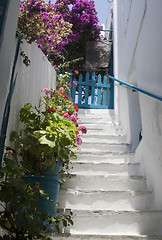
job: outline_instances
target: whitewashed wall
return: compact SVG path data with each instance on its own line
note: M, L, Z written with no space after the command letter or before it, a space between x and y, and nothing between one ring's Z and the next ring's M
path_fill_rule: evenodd
M17 22L19 10L20 0L18 1L10 0L9 3L8 9L7 16L4 23L4 29L2 38L2 42L0 44L0 125L1 127L1 122L4 109L4 105L6 100L8 89L9 80L11 67L11 61L13 57L14 52L15 36L17 26Z
M114 57L115 77L119 79L135 85L149 91L162 96L162 69L161 65L162 61L162 49L161 45L162 41L162 33L161 29L162 15L162 0L114 0ZM115 95L116 99L115 104L116 111L118 112L119 120L124 129L127 134L129 143L132 143L132 149L136 149L136 160L141 161L141 172L146 174L148 186L155 192L155 201L157 208L162 208L162 189L160 185L162 181L162 102L153 99L144 95L132 92L131 91L116 84L115 91ZM143 131L143 138L138 147L138 136L141 126Z
M54 69L49 62L46 57L42 52L37 46L36 44L29 44L25 41L21 44L20 48L20 52L24 51L31 61L30 65L31 66L27 67L23 64L23 58L19 55L15 73L18 73L18 78L17 76L16 84L12 100L10 117L9 121L8 132L8 137L12 129L17 129L18 125L19 109L26 103L32 103L33 106L37 105L38 107L39 100L42 94L41 92L44 88L55 89L56 85L56 73Z

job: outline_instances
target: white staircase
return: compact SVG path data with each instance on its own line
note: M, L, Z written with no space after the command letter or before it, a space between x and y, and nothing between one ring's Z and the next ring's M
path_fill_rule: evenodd
M153 194L147 188L144 177L139 175L139 163L134 161L134 154L130 152L130 147L126 142L125 136L116 124L114 114L112 110L94 110L79 110L79 117L83 125L87 126L88 130L87 134L83 138L82 150L78 155L77 160L72 160L71 165L73 166L71 179L67 179L60 192L59 201L61 208L70 209L73 213L73 217L74 225L65 229L63 235L53 236L52 239L59 240L69 239L70 240L100 240L104 239L111 240L137 240L148 239L153 240L162 239L162 212L155 209L153 202Z

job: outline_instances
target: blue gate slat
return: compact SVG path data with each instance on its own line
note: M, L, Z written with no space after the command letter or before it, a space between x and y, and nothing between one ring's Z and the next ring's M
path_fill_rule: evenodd
M85 102L84 106L88 106L89 92L89 85L88 87L89 79L89 74L87 71L86 75L86 79L84 84L85 88ZM86 82L87 85L85 85Z
M103 86L104 84L103 91L103 105L107 105L107 88L105 86L107 83L107 76L104 76L103 81Z
M76 85L74 84L72 84L71 91L71 96L74 103L75 101L76 89ZM76 81L75 77L73 80L74 81Z
M98 87L97 90L97 105L99 105L100 107L101 103L101 87ZM101 84L101 76L99 73L98 78L98 82L97 86Z
M78 104L80 105L82 102L82 84L79 84L78 89ZM79 82L82 83L83 81L82 82L83 78L83 76L81 73L79 76Z
M95 87L96 86L92 85L91 92L91 105L95 105ZM91 77L92 79L92 84L95 84L95 73L93 72Z

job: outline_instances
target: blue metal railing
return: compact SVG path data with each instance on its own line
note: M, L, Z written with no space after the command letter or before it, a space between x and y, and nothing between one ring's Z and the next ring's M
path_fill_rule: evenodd
M10 111L10 106L13 93L16 82L17 73L15 77L15 70L18 57L20 47L21 39L21 35L19 35L17 43L15 55L12 70L10 82L10 87L8 95L6 102L4 111L3 116L1 129L0 136L0 167L1 169L1 165L3 156L5 142L7 129L9 117Z
M154 94L150 92L137 87L131 84L124 82L109 75L109 77L110 79L119 83L121 84L119 85L123 85L131 89L136 92L139 92L151 97L156 99L160 101L162 101L162 97L158 95Z

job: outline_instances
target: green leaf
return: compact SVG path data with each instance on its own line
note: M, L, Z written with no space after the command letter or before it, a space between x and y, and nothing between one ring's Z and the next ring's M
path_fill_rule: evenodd
M55 141L51 141L47 139L45 135L40 138L39 139L40 144L47 145L51 148L54 148L56 146Z

